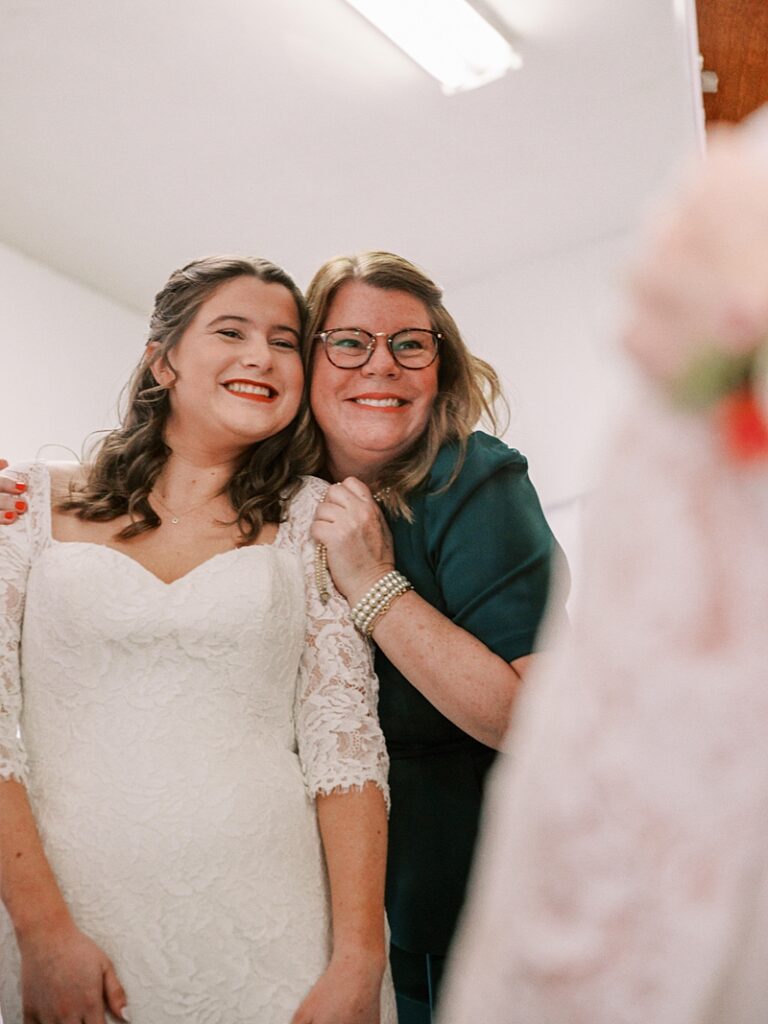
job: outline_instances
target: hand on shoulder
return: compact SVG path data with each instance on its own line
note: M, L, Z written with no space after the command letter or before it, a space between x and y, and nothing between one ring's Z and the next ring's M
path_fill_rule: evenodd
M11 473L0 472L0 525L10 525L26 513L28 506L27 484L18 481ZM71 484L81 482L85 467L76 462L53 462L47 464L51 479L52 494L54 498L61 498L67 493ZM0 458L0 471L8 469L8 461Z
M394 568L395 562L391 534L383 515L369 487L355 477L348 477L342 482L330 486L324 499L317 507L315 519L310 531L313 540L326 546L329 569L337 589L354 605L381 577Z
M27 502L25 497L26 485L18 482L9 475L3 473L0 477L0 525L10 525L27 511ZM8 460L0 459L0 471L8 468Z

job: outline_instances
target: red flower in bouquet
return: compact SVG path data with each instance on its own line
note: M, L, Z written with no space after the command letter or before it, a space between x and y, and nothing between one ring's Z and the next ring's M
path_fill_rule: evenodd
M748 387L722 397L716 408L715 414L720 426L722 437L728 452L733 459L740 462L748 462L768 456L768 425L752 391Z

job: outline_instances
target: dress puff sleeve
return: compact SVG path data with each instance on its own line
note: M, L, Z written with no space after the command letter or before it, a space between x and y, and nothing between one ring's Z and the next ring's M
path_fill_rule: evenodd
M389 807L388 773L389 760L378 718L378 680L374 672L371 646L358 632L351 620L349 605L328 580L329 600L322 604L315 575L315 544L309 534L316 507L323 498L328 484L316 478L307 478L289 506L286 528L287 544L299 553L304 569L306 593L306 633L296 697L295 716L298 750L309 796L359 788L371 781L382 791Z
M20 668L20 647L27 579L32 558L35 518L31 508L28 515L12 524L0 528L0 780L26 782L26 756L19 732L22 703L22 692ZM30 500L45 501L44 490L32 466L17 466L5 472L30 486Z

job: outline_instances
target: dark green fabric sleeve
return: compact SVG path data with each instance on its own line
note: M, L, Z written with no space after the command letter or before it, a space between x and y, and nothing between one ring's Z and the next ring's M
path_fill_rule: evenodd
M527 472L527 461L520 453L488 435L477 433L470 440L470 447L459 475L444 493L430 493L425 497L423 521L428 554L443 601L445 614L457 624L483 641L493 652L509 661L532 652L549 593L554 540ZM434 467L430 490L449 477L457 454L449 449Z

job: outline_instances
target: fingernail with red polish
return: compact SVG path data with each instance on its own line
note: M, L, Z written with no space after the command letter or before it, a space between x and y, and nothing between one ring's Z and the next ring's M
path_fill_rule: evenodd
M16 501L15 506L16 510L22 512L26 510L27 506L26 502L22 501Z
M10 520L14 518L14 513L9 511L4 514L4 518L8 520Z
M17 492L22 493L26 490L26 484L22 483L18 482L20 483L16 483L15 487L17 491Z

